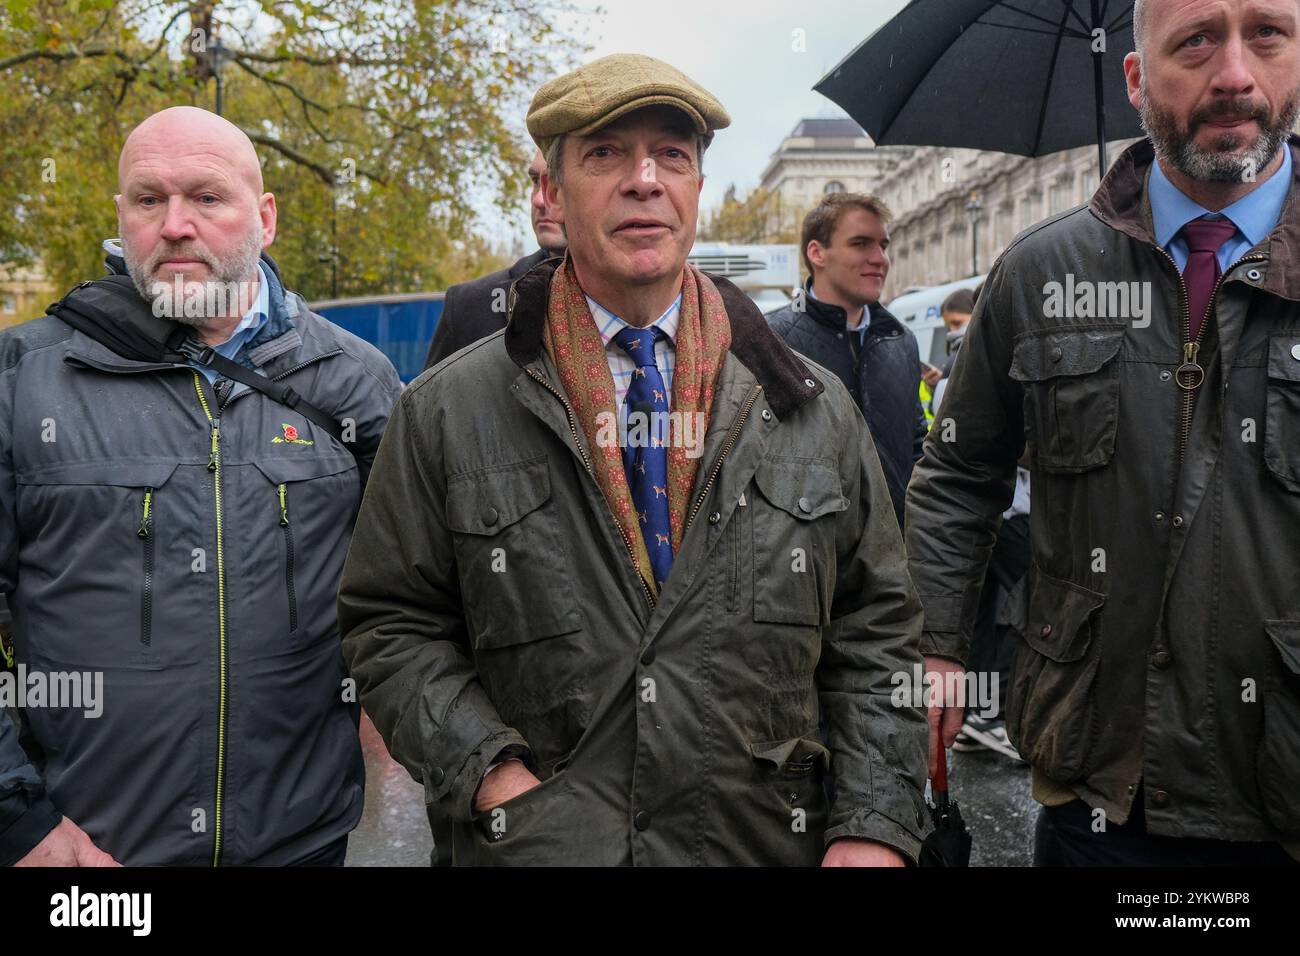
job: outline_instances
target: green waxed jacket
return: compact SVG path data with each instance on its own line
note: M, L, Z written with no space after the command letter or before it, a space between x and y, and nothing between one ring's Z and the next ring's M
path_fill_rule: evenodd
M965 658L997 517L1011 502L1017 460L1025 450L1032 475L1032 561L1027 617L1010 687L1006 730L1021 754L1044 776L1122 825L1142 793L1147 831L1154 835L1262 842L1300 839L1300 391L1300 206L1294 181L1275 230L1225 270L1199 340L1190 342L1186 287L1176 263L1154 240L1147 186L1154 148L1144 139L1118 159L1089 204L1035 226L1009 246L989 276L908 494L908 539L913 578L925 607L925 652ZM1300 177L1299 139L1291 138L1293 172Z
M730 283L715 277L732 325L732 346L720 374L684 539L660 598L647 594L593 474L585 438L573 425L558 375L540 340L555 260L535 267L513 285L509 326L426 371L403 394L381 445L346 565L339 603L346 655L367 710L393 753L453 821L455 864L701 865L726 864L814 865L837 836L874 838L914 858L929 821L923 803L927 725L919 708L891 704L892 676L919 664L920 608L908 578L897 522L865 422L837 378L796 356L769 329L755 306ZM522 755L543 783L486 815L471 809L483 772L502 753ZM837 797L829 806L823 781L833 769Z

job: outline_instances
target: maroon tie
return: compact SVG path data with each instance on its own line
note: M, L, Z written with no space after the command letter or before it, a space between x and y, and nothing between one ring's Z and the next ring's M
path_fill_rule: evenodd
M1191 335L1191 340L1196 341L1207 313L1211 297L1221 274L1217 253L1220 247L1236 233L1236 225L1229 219L1224 218L1215 220L1199 218L1187 222L1180 231L1188 245L1189 257L1183 273L1188 295Z

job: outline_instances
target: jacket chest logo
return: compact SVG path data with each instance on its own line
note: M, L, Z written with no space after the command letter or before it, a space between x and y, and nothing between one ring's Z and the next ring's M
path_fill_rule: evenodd
M286 423L282 423L283 434L275 436L271 440L272 444L287 443L305 445L314 445L314 441L300 438L296 427Z

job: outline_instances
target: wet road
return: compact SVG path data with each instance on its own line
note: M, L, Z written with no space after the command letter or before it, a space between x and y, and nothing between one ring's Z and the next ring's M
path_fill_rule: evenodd
M1029 770L989 751L950 754L950 786L973 838L972 866L1026 866L1031 862L1032 835L1037 806L1030 796ZM362 716L362 743L367 765L366 804L363 818L349 841L347 866L427 866L432 843L424 810L423 790L400 765L391 760L378 733L367 717Z

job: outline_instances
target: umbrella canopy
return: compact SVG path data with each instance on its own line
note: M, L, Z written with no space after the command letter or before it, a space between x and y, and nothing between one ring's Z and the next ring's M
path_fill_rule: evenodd
M999 151L1033 157L1097 142L1104 175L1106 140L1142 136L1138 115L1128 101L1122 61L1134 48L1132 26L1133 0L915 0L859 46L813 87L846 110L879 145L923 145Z

